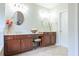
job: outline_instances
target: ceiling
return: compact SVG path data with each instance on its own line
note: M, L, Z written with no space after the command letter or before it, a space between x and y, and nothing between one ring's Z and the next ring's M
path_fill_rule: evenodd
M60 4L56 3L38 3L36 4L46 8L51 9L52 9L58 6Z

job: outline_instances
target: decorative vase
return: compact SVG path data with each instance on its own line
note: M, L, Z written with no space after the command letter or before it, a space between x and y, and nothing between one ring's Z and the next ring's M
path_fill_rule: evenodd
M7 18L6 23L9 27L12 26L13 22L11 19L8 19Z

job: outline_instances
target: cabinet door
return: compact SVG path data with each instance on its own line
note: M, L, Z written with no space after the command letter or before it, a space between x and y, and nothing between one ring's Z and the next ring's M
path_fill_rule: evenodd
M51 39L51 41L50 41L53 46L56 42L56 32L51 33L53 32L50 33Z
M27 51L32 49L33 48L32 39L24 39L22 40L21 41L21 51Z
M10 39L12 40L5 40L5 46L4 44L5 48L5 52L6 51L5 55L12 55L17 53L20 52L20 40Z
M42 36L42 41L41 45L44 46L50 45L50 34L48 33L44 33L43 38Z

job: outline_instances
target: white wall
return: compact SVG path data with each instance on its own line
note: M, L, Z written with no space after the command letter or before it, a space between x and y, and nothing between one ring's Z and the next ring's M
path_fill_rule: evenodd
M13 23L13 25L11 29L11 33L9 34L27 34L32 33L30 31L32 26L35 26L33 25L37 23L38 22L34 23L35 20L36 22L35 14L36 16L36 11L34 11L33 7L34 9L33 5L29 4L31 5L27 5L27 4L24 6L28 6L29 10L27 13L27 10L24 14L23 12L24 16L24 20L23 24L18 26L18 25L15 24L17 23ZM12 17L15 12L14 13L8 4L6 4L5 9L5 17L6 19ZM5 25L5 32L7 35L6 31L7 33L7 29ZM18 19L13 18L13 21Z
M72 55L70 56L74 55L78 55L78 26L77 28L78 24L77 22L78 18L78 8L77 4L68 4L68 32L69 36L68 34L69 38L69 55Z
M64 39L62 40L60 36L60 30L62 29L60 27L61 22L60 21L62 18L61 18L61 13L67 12L68 13L68 4L66 3L64 4L62 3L62 4L59 4L55 8L52 9L52 11L57 13L57 18L56 19L57 19L57 40L56 40L56 45L63 46L68 48L68 33L64 33L67 34L65 37L67 38ZM66 28L68 32L68 22L66 22L65 24L61 24L66 26ZM63 22L68 21L68 18L66 18L65 20L63 19ZM68 15L65 15L65 16L68 16ZM67 25L65 25L66 23ZM67 20L66 20L67 19Z
M2 49L4 44L4 40L3 33L4 35L3 31L4 27L4 22L5 10L5 4L1 3L0 6L0 53Z
M78 57L79 55L79 16L78 19L78 23L77 21L78 25ZM78 17L79 15L79 3L78 5Z
M11 34L30 34L31 32L32 25L33 26L34 26L38 28L38 31L44 31L48 32L49 31L48 24L45 23L46 20L44 21L45 25L44 24L42 25L41 19L38 13L39 10L42 9L49 10L47 9L34 4L25 4L25 6L28 6L29 10L28 8L28 12L23 13L25 18L24 17L24 21L23 24L19 26L14 23L13 24L12 29L11 27L11 32L9 31L11 33L8 33L8 34L12 35ZM5 6L5 19L12 17L14 13L10 7L10 5L9 7L7 3ZM7 34L7 33L7 29L5 25L5 34ZM13 20L16 20L14 17ZM54 31L55 31L55 30L54 29Z
M57 33L58 33L57 36L57 45L60 45L68 48L68 55L73 56L79 55L78 54L78 4L59 4L57 8L57 6L53 9L51 10L54 11L56 10L59 14L60 13L66 10L68 13L68 39L64 40L63 39L61 43L61 39L58 38L60 38L59 35L60 35L59 32L58 34L59 30L58 31ZM59 18L57 19L60 19L60 16L58 16ZM65 43L62 42L64 42L67 41L65 45ZM58 21L58 24L59 24L60 21ZM60 28L58 25L58 28L59 29Z

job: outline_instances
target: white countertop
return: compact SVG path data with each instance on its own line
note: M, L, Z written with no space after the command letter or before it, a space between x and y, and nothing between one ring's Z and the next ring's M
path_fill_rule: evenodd
M28 34L33 34L35 33L6 33L3 35L28 35L26 34L30 35ZM40 34L38 32L36 33L35 34ZM57 31L52 31L55 32Z

